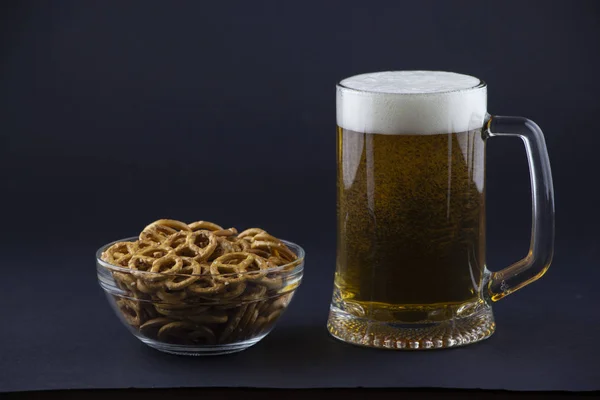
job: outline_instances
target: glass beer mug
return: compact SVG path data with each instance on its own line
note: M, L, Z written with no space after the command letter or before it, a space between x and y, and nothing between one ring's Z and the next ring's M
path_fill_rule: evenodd
M527 118L491 116L486 112L487 86L483 81L471 76L439 71L398 71L359 75L342 80L337 86L337 253L335 284L327 328L334 337L349 343L365 346L398 349L423 349L451 347L473 343L487 338L496 330L491 304L542 276L551 263L554 239L554 207L552 178L544 137L538 126ZM524 141L529 164L532 190L533 216L531 247L525 258L498 272L487 271L485 264L485 150L487 139L500 136L517 137Z

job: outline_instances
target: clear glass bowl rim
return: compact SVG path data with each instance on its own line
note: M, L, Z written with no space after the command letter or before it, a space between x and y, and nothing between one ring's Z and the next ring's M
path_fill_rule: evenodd
M304 265L305 252L302 247L292 242L285 240L279 239L297 255L298 259L292 262L273 268L268 269L266 273L281 272L285 275L292 275L303 271ZM97 265L110 270L131 274L133 270L131 269L111 264L101 259L102 253L111 246L119 242L130 242L140 239L136 236L113 241L100 247L96 252L96 259ZM197 274L169 273L142 271L136 270L135 272L140 275L173 277L208 276L217 276L226 277L230 275L242 276L252 274L256 274L256 271L250 271L241 273L225 274L216 275L211 273ZM290 270L285 270L288 266L296 264L294 268Z

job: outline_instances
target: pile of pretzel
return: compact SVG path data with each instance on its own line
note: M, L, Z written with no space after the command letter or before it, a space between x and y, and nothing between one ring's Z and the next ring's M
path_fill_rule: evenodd
M188 224L176 220L162 219L145 226L137 241L115 243L102 253L102 260L119 268L111 271L116 284L124 293L114 296L116 305L125 321L142 335L155 340L178 344L224 344L252 338L266 332L288 304L293 293L286 278L302 261L280 240L261 229L251 228L239 233L235 228L226 229L211 222L199 221Z

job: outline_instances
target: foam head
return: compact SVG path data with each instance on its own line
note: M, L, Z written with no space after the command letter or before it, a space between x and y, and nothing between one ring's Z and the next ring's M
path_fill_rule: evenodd
M441 71L391 71L358 75L342 80L337 87L337 125L345 129L363 133L396 134L437 134L467 131L482 128L486 114L487 96L486 85L479 79L471 76Z

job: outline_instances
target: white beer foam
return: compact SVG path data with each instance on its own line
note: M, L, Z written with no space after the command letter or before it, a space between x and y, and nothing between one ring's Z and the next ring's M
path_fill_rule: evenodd
M486 114L487 94L486 86L477 78L471 76L441 71L391 71L358 75L342 80L337 87L337 125L345 129L363 133L396 134L435 134L459 132L482 128Z

